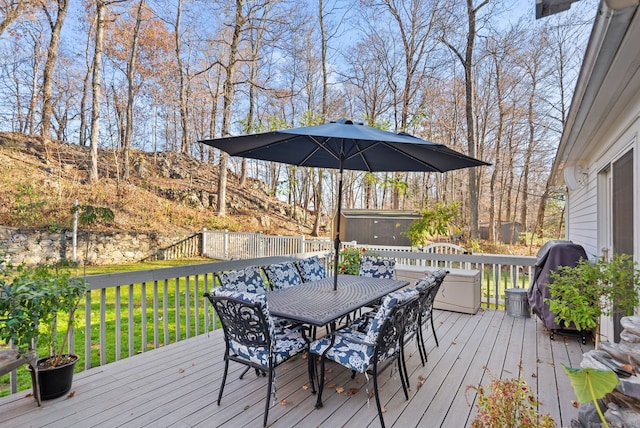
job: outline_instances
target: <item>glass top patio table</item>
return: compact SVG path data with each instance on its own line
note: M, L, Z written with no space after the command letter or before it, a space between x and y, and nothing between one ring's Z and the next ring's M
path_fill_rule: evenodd
M399 289L408 285L409 281L403 281L347 275L338 275L337 291L333 289L333 277L311 282L266 293L270 313L275 316L319 327L327 325L349 314L362 307L372 303L391 292Z

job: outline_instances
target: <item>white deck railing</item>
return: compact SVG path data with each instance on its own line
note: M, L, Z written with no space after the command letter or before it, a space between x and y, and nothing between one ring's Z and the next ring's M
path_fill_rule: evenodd
M251 258L130 272L87 276L90 291L87 295L82 316L83 324L77 327L84 330L84 342L79 336L74 348L72 340L69 351L79 355L85 369L125 358L201 334L207 333L216 327L210 305L203 296L204 292L214 286L214 276L215 272L280 262L295 257L306 257L311 253L296 251L302 247L307 248L305 239L295 237L282 241L282 245L258 245L248 241L231 245L233 239L229 239L226 254L244 254L238 248L248 249L263 254L271 252L290 255ZM420 266L439 266L481 270L482 304L486 307L500 308L503 303L505 288L518 287L527 287L535 257L477 254L458 254L450 248L444 253L426 251L419 249L369 246L367 250L374 250L382 256L396 257L399 263ZM315 254L326 258L327 270L332 271L331 251L326 248L327 243L333 245L332 241L322 241L314 247ZM16 385L12 383L11 392L16 393Z

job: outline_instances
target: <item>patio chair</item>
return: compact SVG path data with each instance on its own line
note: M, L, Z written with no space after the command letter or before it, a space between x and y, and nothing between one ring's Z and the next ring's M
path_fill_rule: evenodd
M313 256L311 257L297 260L294 262L296 266L303 281L304 282L316 281L327 277L327 272L318 256Z
M421 342L424 350L424 342L422 326L428 320L430 320L432 330L436 344L436 346L439 346L433 319L433 305L437 294L441 285L449 271L442 269L437 269L437 270L430 272L430 274L420 280L416 283L416 287L419 290L426 288L432 281L428 278L433 278L434 283L432 287L428 287L429 295L424 302L421 310L420 317L418 322L420 327L419 332Z
M395 271L396 259L391 258L372 256L362 256L360 263L359 276L364 277L395 279Z
M254 293L263 294L267 291L267 286L261 274L260 267L258 266L251 266L243 269L215 273L222 287L239 291Z
M300 353L308 349L309 340L303 327L299 326L289 329L277 329L269 312L265 294L241 292L216 287L211 293L204 293L214 307L220 319L224 331L225 341L225 352L224 357L225 367L217 402L220 406L228 372L229 361L233 361L255 369L257 373L262 372L268 374L268 383L263 426L267 426L270 396L273 390L274 402L277 402L276 367Z
M303 284L298 270L293 262L282 262L284 263L273 264L263 267L265 273L267 277L271 291Z
M369 375L373 375L373 385L378 414L382 427L385 427L378 389L378 374L397 362L401 354L400 348L404 327L405 318L404 314L408 304L418 299L418 292L414 289L406 289L391 293L384 298L382 304L368 326L367 330L362 332L353 326L344 327L322 338L311 343L309 352L321 356L320 386L318 392L318 406L321 406L321 402L326 360L331 360L351 370L354 379L356 372L365 374L367 381L366 393L369 398L368 382ZM406 400L408 400L407 382L400 361L398 370Z

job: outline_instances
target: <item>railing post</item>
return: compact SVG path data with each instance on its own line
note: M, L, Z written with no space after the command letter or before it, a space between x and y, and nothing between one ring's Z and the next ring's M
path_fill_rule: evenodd
M263 257L264 255L263 240L261 231L257 232L254 237L256 241L256 256L259 257Z
M203 257L208 257L207 246L207 229L203 227L202 234L201 243L201 247L200 252Z
M223 255L224 259L228 259L229 245L229 231L225 229L224 231L223 240Z
M299 238L299 252L301 253L305 253L305 239L304 235L300 235Z

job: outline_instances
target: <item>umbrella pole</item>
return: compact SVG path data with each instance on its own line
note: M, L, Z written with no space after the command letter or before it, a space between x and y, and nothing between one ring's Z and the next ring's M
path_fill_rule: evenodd
M339 180L338 189L337 221L336 226L336 236L334 242L335 255L334 258L334 291L337 291L338 273L339 256L340 240L340 232L341 210L342 197L343 179L343 170L342 159L340 162Z

